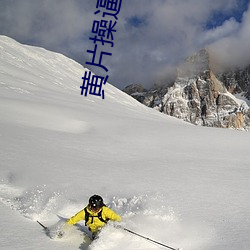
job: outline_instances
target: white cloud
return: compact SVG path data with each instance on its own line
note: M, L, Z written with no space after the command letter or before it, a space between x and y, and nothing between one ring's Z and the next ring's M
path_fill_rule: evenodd
M250 8L245 12L241 23L238 24L238 28L233 32L227 36L221 39L216 40L215 42L210 45L210 49L216 57L217 62L223 64L226 66L245 66L250 64L250 58L249 54L250 48Z
M211 30L205 30L206 25L217 11L230 16L239 4L239 0L199 0L123 0L116 27L117 31L114 35L114 48L112 48L112 56L105 66L109 68L110 82L121 88L130 83L135 82L144 83L148 85L152 84L157 76L163 77L166 69L171 68L184 58L202 47L212 44L217 51L227 51L223 48L235 48L236 44L241 44L242 50L247 49L250 33L249 17L246 12L242 23L238 23L234 18L227 20L221 25ZM92 49L90 38L93 20L98 17L94 15L96 0L48 0L44 1L20 0L1 0L0 5L0 33L8 35L22 42L30 42L49 49L61 52L76 59L84 64L88 56L87 49ZM136 17L140 19L142 25L132 25Z
M201 37L200 38L200 43L203 44L210 44L215 41L217 41L226 37L231 36L236 34L240 27L240 25L233 17L228 20L225 21L222 25L215 28L209 30L205 30Z

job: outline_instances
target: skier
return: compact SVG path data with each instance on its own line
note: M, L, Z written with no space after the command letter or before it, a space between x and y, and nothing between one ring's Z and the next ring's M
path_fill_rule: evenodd
M92 233L92 238L94 239L97 235L101 228L105 226L106 223L110 220L119 222L121 221L121 217L112 210L110 208L106 207L101 196L97 195L94 195L89 198L89 203L86 207L70 218L67 222L67 224L71 225L75 224L81 220L85 220L85 224L89 229Z

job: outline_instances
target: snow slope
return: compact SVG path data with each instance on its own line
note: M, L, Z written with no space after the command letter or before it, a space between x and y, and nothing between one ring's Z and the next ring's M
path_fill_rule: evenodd
M109 225L102 232L99 239L91 244L89 240L84 234L84 224L70 228L63 239L50 239L36 222L38 220L53 228L59 220L58 215L68 218L84 207L87 203L89 196L96 193L102 195L107 205L113 209L123 217L122 226L172 247L180 247L186 250L209 250L216 249L225 250L250 250L250 200L250 183L249 148L250 136L248 132L197 127L167 116L144 106L109 84L104 85L105 99L89 95L85 97L80 95L81 78L87 69L62 55L39 48L22 45L7 37L0 35L0 198L1 224L0 249L47 249L134 250L141 249L146 250L163 249L157 245Z

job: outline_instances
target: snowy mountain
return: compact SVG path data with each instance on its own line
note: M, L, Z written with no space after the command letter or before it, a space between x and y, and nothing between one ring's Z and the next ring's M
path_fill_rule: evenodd
M125 92L131 95L139 101L164 113L184 120L193 124L214 127L245 129L249 129L250 125L250 109L248 105L249 89L250 84L249 79L249 68L243 70L229 71L223 73L214 71L209 52L204 49L188 58L177 70L177 77L171 86L154 87L148 91L132 90L133 85L124 89Z
M250 66L247 66L249 67L235 69L227 70L223 72L224 73L219 72L216 74L219 80L223 82L230 93L237 94L238 94L242 97L245 97L247 100L249 104L250 102Z
M85 233L84 222L67 230L63 239L49 239L35 220L39 220L52 229L59 223L64 223L58 216L69 218L85 206L90 196L95 193L102 195L106 204L123 217L122 226L174 248L180 247L186 250L233 250L237 249L248 250L250 245L249 232L250 204L249 133L232 130L225 130L194 126L149 108L109 84L104 85L105 99L92 95L80 96L81 79L87 69L62 55L40 48L23 45L7 37L0 36L0 198L1 225L0 248L6 250L21 249L33 249L132 250L142 249L148 250L164 248L109 224L102 232L99 238L91 243Z

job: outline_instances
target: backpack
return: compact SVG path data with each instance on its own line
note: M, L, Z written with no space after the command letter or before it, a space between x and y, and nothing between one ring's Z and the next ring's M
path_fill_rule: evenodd
M87 211L87 207L84 208L85 214L85 226L87 226L87 223L91 217L92 220L90 224L94 223L93 222L94 217L96 217L101 221L105 223L106 223L110 220L109 219L105 220L103 219L102 214L102 208L101 211L96 215L98 216L94 216L90 215L91 214Z

